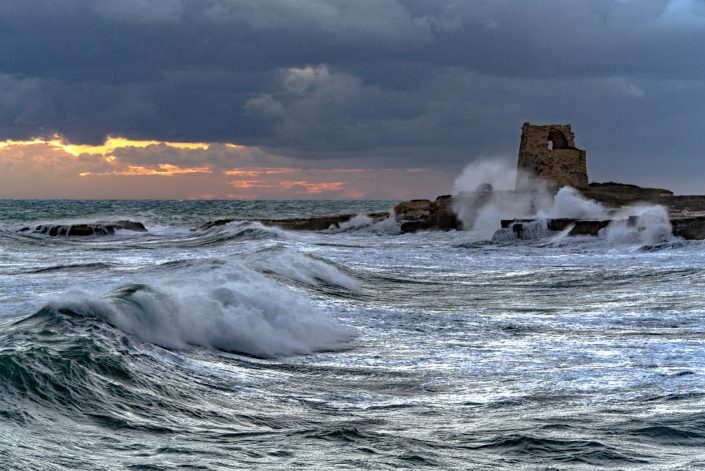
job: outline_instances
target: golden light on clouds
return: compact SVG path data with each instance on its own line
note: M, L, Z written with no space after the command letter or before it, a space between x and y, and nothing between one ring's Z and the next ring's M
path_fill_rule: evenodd
M257 177L262 175L266 175L287 174L293 173L300 169L293 168L279 167L253 167L255 168L239 169L232 169L224 171L223 173L230 176L243 177Z
M437 191L421 192L424 187L450 188L454 175L423 168L375 168L339 166L340 162L298 159L272 153L257 147L224 143L176 142L153 140L135 140L114 136L108 137L102 145L73 144L61 136L0 141L0 198L171 198L288 199L307 198L340 199L360 198L401 199L426 195L431 196Z
M320 193L324 191L340 191L346 183L341 181L329 182L311 182L302 180L300 181L283 181L279 182L279 185L286 190L290 190L298 188L302 188L306 190L307 193Z
M150 140L133 140L121 137L108 136L102 145L92 145L72 144L67 142L62 136L54 135L51 139L33 138L33 139L21 141L11 140L0 141L0 148L32 146L35 145L43 145L52 148L62 150L71 155L76 156L84 154L107 156L109 159L111 153L120 148L144 148L156 145L163 145L177 149L198 150L196 149L208 150L211 145L207 143L195 142L177 142ZM237 147L232 144L232 148Z
M137 175L166 176L181 175L199 173L204 173L208 174L213 172L207 167L187 167L185 168L170 164L158 164L158 169L129 165L127 169L96 173L88 172L82 172L78 174L83 177L92 175L97 176L104 176L108 175L119 176L133 176Z

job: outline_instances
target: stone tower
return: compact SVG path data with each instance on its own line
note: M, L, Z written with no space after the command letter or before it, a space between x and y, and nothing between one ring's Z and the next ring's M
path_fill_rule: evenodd
M588 181L586 161L586 151L576 148L574 135L570 125L553 124L547 125L535 125L525 122L522 127L522 133L518 161L518 168L516 186L517 191L525 191L531 189L533 178L537 177L547 182L556 189L567 185L580 190L588 190Z

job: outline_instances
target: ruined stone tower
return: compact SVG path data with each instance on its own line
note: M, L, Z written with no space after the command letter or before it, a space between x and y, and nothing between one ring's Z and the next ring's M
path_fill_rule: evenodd
M586 162L586 151L576 148L574 136L570 125L553 124L547 125L535 125L525 122L522 127L522 133L518 161L516 188L519 192L531 189L532 179L537 177L547 182L556 189L568 185L580 190L586 190L588 186L588 180Z

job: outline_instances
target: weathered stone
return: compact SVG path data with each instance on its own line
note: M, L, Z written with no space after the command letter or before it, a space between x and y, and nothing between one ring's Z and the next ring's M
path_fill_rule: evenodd
M84 224L74 224L68 225L54 224L42 225L36 226L33 232L46 235L53 237L60 236L96 236L109 235L114 234L116 230L127 230L139 232L146 232L147 230L143 223L124 220L106 223ZM29 228L23 228L22 231Z
M453 210L453 197L450 195L443 195L436 198L436 200L431 204L431 208L429 221L432 229L439 230L452 230L460 228L460 224Z
M317 231L326 230L332 227L337 229L341 223L349 221L355 215L347 214L343 215L331 216L319 216L308 218L296 218L280 220L260 220L261 223L265 225L279 227L288 230L294 230Z
M569 233L570 236L594 236L598 235L600 230L608 226L611 221L609 220L578 220L574 222L574 226Z
M519 153L516 189L520 191L530 190L536 177L545 181L557 189L563 186L570 186L580 190L586 190L588 186L586 152L575 147L574 135L570 125L553 124L549 125L535 125L525 122L523 126Z
M558 218L545 220L547 229L554 232L561 231L573 226L569 234L571 236L595 236L615 220L583 220L564 218ZM679 217L670 219L673 235L681 237L690 240L705 240L705 215L694 217ZM523 235L526 225L538 221L529 219L501 220L501 228L506 229L511 228L515 234L519 237ZM628 226L638 226L640 222L638 216L631 216L625 220Z
M429 218L431 214L431 201L426 199L415 199L417 200L406 201L398 204L393 208L398 219L407 221L416 220L420 220Z
M673 234L690 240L705 240L705 217L693 217L689 218L675 218L670 220L673 228Z
M411 221L401 224L400 229L402 233L412 233L417 232L423 230L428 230L433 229L432 223L428 220L421 220L417 221Z

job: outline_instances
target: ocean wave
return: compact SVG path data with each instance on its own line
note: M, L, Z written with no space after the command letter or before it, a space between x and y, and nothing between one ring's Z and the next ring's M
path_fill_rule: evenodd
M304 254L288 247L279 246L271 248L245 256L244 261L250 266L260 271L275 273L281 276L313 286L319 286L321 282L358 292L361 288L359 281L351 276L343 272L335 266L326 261L319 259L312 255Z
M510 435L499 436L487 443L482 445L472 446L473 449L492 450L497 453L501 453L505 455L525 456L531 461L539 458L549 461L598 466L609 463L613 465L617 463L630 464L649 464L648 460L636 453L629 454L625 451L596 440L564 439L542 437L520 434L508 434Z
M100 318L123 331L149 343L172 349L181 349L194 346L260 356L279 356L348 348L353 333L310 300L242 264L229 264L219 267L213 267L206 273L164 279L148 284L132 284L123 286L101 297L86 293L70 293L48 305L55 310L67 310L88 317Z

